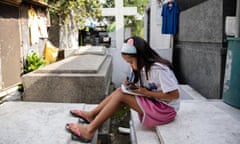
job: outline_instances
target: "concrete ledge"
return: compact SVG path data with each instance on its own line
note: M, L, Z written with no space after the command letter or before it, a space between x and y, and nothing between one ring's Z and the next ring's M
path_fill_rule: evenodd
M10 88L3 91L0 91L0 99L11 93L16 92L18 90L18 86L16 86L11 88Z
M149 143L154 144L156 143L167 144L224 144L229 143L234 144L238 144L240 140L240 110L232 107L226 104L221 100L209 100L205 98L189 86L187 85L180 85L180 89L181 101L180 109L177 116L174 121L169 123L169 124L158 126L154 129L144 129L141 125L139 121L138 116L136 112L132 110L131 113L131 120L130 124L131 128L131 140L133 144L144 144Z
M149 129L143 128L138 118L137 112L136 112L133 110L131 110L131 120L130 124L131 140L131 144L159 144L159 139L154 128L153 129Z
M76 141L72 141L71 136L65 129L66 123L72 122L77 123L79 118L72 117L69 112L70 109L76 109L89 110L97 105L76 104L56 103L47 103L25 102L6 102L0 105L0 115L1 119L0 126L1 127L0 132L0 144L80 144ZM97 137L98 133L96 133L92 142L92 144L97 144Z
M147 129L143 128L138 118L137 112L136 112L133 110L131 110L131 119L130 123L131 135L131 140L132 144L144 144L148 143L155 144L159 144L160 142L160 140L158 136L155 128L151 129ZM198 101L206 100L206 99L188 85L180 85L180 98L183 100L200 100Z
M179 85L180 89L180 98L183 100L208 100L204 97L199 93L191 87L188 85Z
M160 143L163 144L183 144L181 143L188 144L224 144L228 143L235 144L239 144L240 140L240 121L235 119L225 112L215 106L211 102L201 101L201 102L192 100L194 101L182 101L180 109L176 118L173 122L165 125L157 126L156 130L160 138Z

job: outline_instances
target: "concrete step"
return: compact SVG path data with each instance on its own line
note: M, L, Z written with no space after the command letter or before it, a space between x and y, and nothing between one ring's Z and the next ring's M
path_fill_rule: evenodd
M0 132L0 144L61 144L79 144L79 142L71 140L71 135L65 129L66 123L72 123L70 122L77 123L79 118L72 117L69 112L69 110L74 109L78 109L87 110L87 111L95 107L97 105L91 105L80 103L82 104L56 103L50 103L28 102L22 102L6 102L0 105L0 115L1 119L0 126L1 127ZM97 144L98 131L93 138L92 144Z
M226 104L221 100L210 100L206 99L189 86L185 85L180 85L181 102L180 109L174 121L167 124L158 126L153 129L144 129L140 123L137 113L131 109L131 120L130 124L131 128L131 140L133 144L144 144L148 143L155 144L182 144L180 143L189 144L224 144L228 143L235 144L239 144L240 138L240 109L235 108L230 106Z
M148 143L155 144L177 144L181 143L188 144L204 144L202 143L211 144L224 144L228 143L235 144L239 144L240 138L240 110L235 108L230 107L221 101L207 101L191 100L193 101L186 100L181 101L181 107L179 112L177 116L174 121L164 125L158 126L153 129L144 129L141 125L136 112L132 110L131 113L131 138L132 144L144 144Z
M212 102L204 101L199 102L198 100L194 100L190 101L182 101L180 109L177 116L174 121L168 124L159 126L156 127L157 133L160 139L160 144L177 144L181 143L188 144L224 144L228 143L235 144L239 144L240 140L240 119L236 119L230 115L228 111L224 111L221 109L215 106L217 102L214 105ZM240 114L240 110L238 110L237 116ZM223 102L219 101L218 103L224 104Z
M130 128L131 140L131 144L159 144L159 139L155 130L156 129L150 129L142 127L142 126L138 118L138 113L133 110L131 110L131 115Z
M179 85L180 91L180 99L183 100L201 100L205 101L208 100L199 93L191 87L188 85Z

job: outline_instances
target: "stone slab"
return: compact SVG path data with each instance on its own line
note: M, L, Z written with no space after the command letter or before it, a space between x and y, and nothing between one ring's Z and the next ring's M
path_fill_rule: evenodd
M102 65L96 73L47 73L33 72L22 76L22 81L24 86L24 90L23 99L25 101L50 102L54 102L79 103L83 103L96 104L106 97L110 92L110 88L112 77L112 57L107 56L104 61Z
M6 102L0 105L0 115L1 119L0 126L1 127L0 132L0 144L80 144L80 142L74 141L71 139L71 135L65 129L66 123L73 122L75 123L78 122L78 118L72 117L69 112L70 109L76 109L89 110L95 107L97 105L88 105L81 103L82 104L50 103L46 103L24 102ZM96 133L92 142L92 143L97 144L97 133Z
M89 45L87 46L82 46L77 49L64 49L64 54L65 58L70 56L77 55L91 54L98 55L105 55L106 53L106 48L103 46L93 46Z
M191 87L189 85L181 84L179 85L180 91L180 96L181 100L202 100L204 101L205 99L205 101L208 100L199 93Z
M46 66L40 69L35 71L34 73L97 73L107 57L108 56L94 55L79 55L77 56L73 56L57 62Z
M239 144L240 140L240 120L235 119L225 111L220 109L209 102L196 100L190 101L182 101L179 113L174 121L168 124L160 126L156 128L158 134L160 138L160 144L177 144L181 143L188 144L224 144L228 143L235 144Z
M103 46L94 46L88 45L86 46L82 46L78 48L80 49L75 50L73 54L74 55L79 55L88 54L101 55L105 55L106 53L106 48Z

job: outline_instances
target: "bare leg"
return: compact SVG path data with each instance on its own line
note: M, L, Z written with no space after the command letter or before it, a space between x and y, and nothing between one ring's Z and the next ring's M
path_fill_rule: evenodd
M80 111L81 115L82 115L88 120L91 122L96 116L104 107L110 100L111 98L111 96L107 96L102 102L101 100L101 103L97 105L94 109L90 111L74 110L70 110L74 112L74 113L78 113ZM116 93L116 91L114 91L110 94L112 95L116 95L113 93Z
M101 103L97 105L97 107L93 109L93 110L88 113L92 114L90 115L94 117L107 105L107 102L108 104L112 97L110 96L112 95L116 95L117 91L116 90L114 91L102 101L101 102Z
M134 96L123 94L120 89L117 89L115 94L114 92L113 95L110 95L111 99L109 101L99 113L95 118L89 125L89 127L90 131L94 131L106 120L110 117L112 116L112 115L117 109L120 105L122 103L126 104L135 110L140 113L143 113L141 109L138 105L136 100Z
M102 125L104 121L111 117L112 115L117 109L120 105L122 103L126 104L135 110L139 113L143 113L141 109L138 105L136 100L134 96L129 95L122 93L120 89L117 89L116 91L111 94L107 100L104 100L100 105L100 107L95 109L96 111L99 110L98 113L93 121L88 125L77 125L79 124L70 125L71 128L76 129L81 132L81 136L91 139L93 136L96 130ZM102 105L103 103L103 107Z

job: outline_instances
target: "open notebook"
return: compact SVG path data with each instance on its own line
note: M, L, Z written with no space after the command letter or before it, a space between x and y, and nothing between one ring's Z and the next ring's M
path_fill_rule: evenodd
M135 93L131 91L128 90L126 86L127 85L122 84L121 86L121 90L125 93L132 95L143 95L141 94Z

